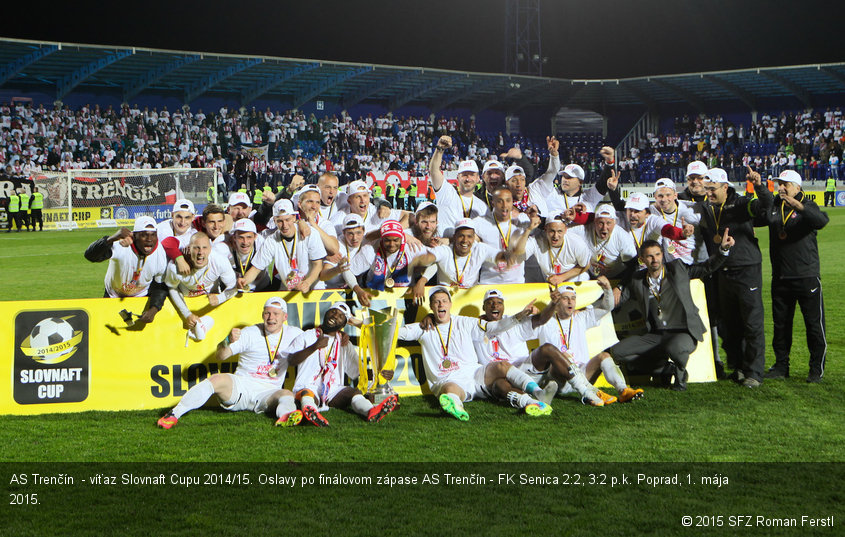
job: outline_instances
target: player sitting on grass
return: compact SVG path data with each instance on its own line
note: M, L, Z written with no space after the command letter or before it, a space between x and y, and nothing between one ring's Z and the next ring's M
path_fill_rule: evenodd
M559 306L563 296L556 291L551 291L551 304L540 313L535 314L521 322L519 326L494 336L489 336L475 342L476 351L482 364L498 361L506 361L529 375L538 384L544 375L553 377L544 388L544 393L551 395L543 401L549 404L557 391L559 383L580 394L583 402L596 406L603 406L603 402L596 390L578 367L573 367L565 354L555 346L550 344L543 344L532 351L528 351L527 340L536 339L535 331L540 327L546 325ZM498 321L504 318L504 295L496 289L490 289L485 294L483 304L484 313L480 319L485 322Z
M356 388L343 385L344 375L354 378L358 377L358 349L350 343L349 338L343 331L348 322L354 320L349 305L339 302L332 305L326 312L320 327L305 331L291 344L290 361L299 364L294 390L306 420L319 427L329 426L328 420L319 412L333 408L350 408L369 422L378 422L398 407L398 396L391 395L375 406ZM381 375L390 381L394 372L384 369Z
M565 286L560 289L560 299L557 303L554 316L547 323L537 326L529 326L526 322L520 325L522 337L527 340L538 339L541 347L548 345L556 349L565 357L565 361L553 358L549 360L540 355L531 358L533 365L538 371L551 367L551 376L559 382L563 380L567 374L580 378L585 376L591 384L596 381L600 373L604 373L605 379L619 392L618 401L627 402L642 397L643 390L629 388L619 368L607 352L602 352L591 358L588 350L586 333L588 329L599 325L602 318L610 312L614 305L614 299L610 283L606 277L600 276L596 281L603 291L602 299L594 305L576 311L576 289L571 286ZM562 395L575 390L580 393L583 403L595 406L601 406L616 402L617 398L597 389L590 384L593 394L586 394L575 382L567 382L561 390ZM581 371L580 377L576 369Z
M421 322L401 327L398 338L407 341L418 341L421 345L426 377L431 393L438 397L439 404L446 413L462 421L470 420L463 404L476 398L495 397L506 400L514 407L522 408L529 416L548 415L553 409L538 398L545 396L540 388L528 375L504 361L488 363L485 367L479 363L473 344L473 340L491 337L514 327L533 312L533 302L522 311L511 317L502 320L487 323L475 318L451 314L452 301L448 287L438 286L431 289L429 296L429 305L433 315L430 329L426 330Z
M296 407L293 393L283 387L288 366L297 364L288 360L288 352L292 343L302 332L298 327L284 325L287 318L287 304L281 298L272 297L265 302L262 313L263 323L241 329L233 328L229 336L219 344L216 355L219 361L225 360L234 355L238 355L238 365L234 374L226 373L215 374L190 388L177 405L157 422L158 426L165 429L171 429L185 413L203 406L213 394L217 395L223 408L232 411L250 410L256 413L275 412L277 419L276 425L296 425L302 418L302 413Z

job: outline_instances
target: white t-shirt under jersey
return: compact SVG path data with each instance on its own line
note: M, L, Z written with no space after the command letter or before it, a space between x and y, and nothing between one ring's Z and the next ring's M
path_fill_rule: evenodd
M168 287L178 290L184 297L194 297L214 293L218 293L223 290L235 288L236 282L236 276L232 267L227 258L214 251L209 254L208 261L205 267L197 268L187 275L179 274L174 263L169 263L165 275L165 282Z
M534 256L545 278L555 274L563 274L576 266L589 267L591 259L591 252L580 235L568 232L564 237L563 244L559 247L551 247L546 238L535 239L534 237L529 238L526 248L526 258ZM576 277L571 281L586 281L590 276L585 272Z
M442 225L444 229L453 229L456 221L466 218L471 219L484 216L488 214L488 208L484 201L471 194L468 196L461 196L453 185L445 181L440 190L436 192L435 204L438 208L438 223Z
M475 242L471 247L469 255L461 257L456 256L452 247L447 245L440 245L430 250L436 256L438 282L443 285L457 285L462 288L470 288L478 283L481 267L485 262L495 264L495 258L499 251L493 247L483 243Z
M591 252L591 265L589 271L593 277L604 275L611 279L616 277L624 270L626 262L637 257L637 252L632 236L620 226L616 225L607 240L600 240L596 235L592 223L585 226L580 226L570 229L567 233L579 234L584 240Z

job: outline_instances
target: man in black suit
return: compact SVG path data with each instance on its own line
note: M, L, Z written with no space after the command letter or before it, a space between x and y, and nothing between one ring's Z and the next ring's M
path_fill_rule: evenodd
M668 377L674 376L673 390L685 391L688 377L686 367L689 357L703 337L706 330L690 293L690 279L706 276L724 264L734 241L726 228L720 244L720 251L704 262L687 266L680 259L664 263L661 245L655 240L645 240L640 247L639 258L646 268L631 275L623 284L620 303L631 299L645 318L648 334L626 338L611 348L611 353L617 362L629 364L640 370L659 372Z

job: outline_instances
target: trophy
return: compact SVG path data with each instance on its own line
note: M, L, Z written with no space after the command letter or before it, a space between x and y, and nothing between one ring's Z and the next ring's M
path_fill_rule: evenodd
M364 310L359 346L359 387L374 404L378 404L389 396L395 393L386 380L379 374L382 369L395 369L395 353L398 340L399 324L399 312L394 306L379 310L371 309ZM368 381L367 369L368 357L370 368L373 372L372 382Z

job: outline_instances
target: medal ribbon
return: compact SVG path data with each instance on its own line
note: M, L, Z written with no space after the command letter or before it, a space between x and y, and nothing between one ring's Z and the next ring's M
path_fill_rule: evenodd
M328 397L331 386L332 374L337 367L340 346L339 341L340 335L336 334L334 338L335 340L332 345L323 357L323 361L324 365L321 369L321 373L323 387L322 396L323 402Z
M250 253L247 257L246 263L241 262L240 254L236 252L236 258L240 267L240 274L245 276L246 271L255 252L255 248L253 247Z
M293 239L293 245L290 251L287 250L286 243L287 241L282 236L282 243L283 249L288 259L290 268L293 270L297 270L296 252L297 236L298 232L295 232Z
M565 335L559 318L557 314L555 314L555 318L557 322L561 336L561 343L564 350L568 351L570 347L569 344L572 342L567 339L571 333L572 323L572 316L570 316L569 321L569 327Z
M565 246L565 236L563 242L561 246L558 250L552 259L552 248L550 243L549 247L548 254L550 262L551 271L555 273L555 274L559 274L557 271L555 262L557 262L560 254Z
M438 334L440 341L442 350L445 358L448 356L448 352L450 341L451 336L452 320L450 319L449 327L447 337L445 344L444 344L441 332L437 326L434 326Z
M276 346L275 350L271 353L269 339L265 328L263 328L265 341L268 353L268 363L272 365L281 343L282 339L283 329L279 334L279 339Z
M508 231L506 237L502 232L498 222L496 224L497 230L500 236L501 242L504 249L508 248L508 244L511 236L512 228L512 219L508 219Z
M461 202L463 213L464 218L470 218L471 213L474 202L475 196L473 195L470 196L471 198L469 209L467 209L463 199L465 197L459 193L459 198Z
M453 248L453 259L456 272L456 281L458 285L462 285L463 275L465 272L471 255L471 251L467 254L466 259L463 266L463 269L459 271L457 261L457 257Z

